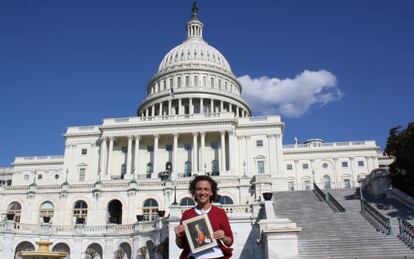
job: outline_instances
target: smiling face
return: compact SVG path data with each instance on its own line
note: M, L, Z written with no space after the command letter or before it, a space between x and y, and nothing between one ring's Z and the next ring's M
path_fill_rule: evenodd
M201 208L205 207L206 204L208 209L210 202L210 198L211 198L213 194L211 186L209 182L204 180L203 180L196 182L195 191L195 198L197 201L198 207Z

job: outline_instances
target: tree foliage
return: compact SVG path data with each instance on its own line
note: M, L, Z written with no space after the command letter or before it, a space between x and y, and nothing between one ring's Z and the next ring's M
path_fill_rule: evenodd
M385 151L389 155L395 157L394 162L390 166L390 174L393 186L397 188L414 196L414 122L410 122L405 130L402 126L395 127L390 130Z

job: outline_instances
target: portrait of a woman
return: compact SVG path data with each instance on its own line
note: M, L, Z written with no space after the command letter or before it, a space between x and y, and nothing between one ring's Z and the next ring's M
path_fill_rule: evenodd
M177 246L183 250L180 256L180 259L194 258L230 258L232 254L232 249L230 248L233 243L233 235L229 221L225 211L224 210L213 205L212 202L217 195L218 187L217 189L217 184L213 179L208 176L197 176L190 182L189 191L196 201L196 206L185 211L182 216L181 222L197 216L207 214L213 230L213 238L217 240L217 246L211 248L201 252L193 254L190 249L188 242L185 235L185 227L181 224L175 227L176 241ZM199 233L198 239L204 242L205 237Z

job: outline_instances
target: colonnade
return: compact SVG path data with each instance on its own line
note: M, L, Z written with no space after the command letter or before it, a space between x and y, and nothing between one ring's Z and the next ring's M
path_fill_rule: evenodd
M201 114L206 113L232 112L238 117L245 117L249 116L248 111L242 108L235 104L228 102L206 98L176 98L161 102L148 106L140 112L140 117L145 117L167 115L179 115L201 113Z
M160 134L155 134L153 135L137 135L110 137L104 137L101 139L100 158L100 169L101 175L111 175L110 168L111 170L113 158L112 158L114 147L115 138L128 138L128 144L126 154L126 175L139 174L144 174L137 171L141 163L152 163L153 168L151 178L157 178L160 171L164 171L164 168L158 156L160 147L159 146ZM225 173L226 171L235 169L237 161L234 156L236 152L233 149L236 144L235 141L236 139L233 131L220 131L220 144L217 148L219 149L219 155L218 160L220 173ZM206 132L191 132L192 136L191 159L191 173L206 173L207 168L206 163L212 161L206 161L206 133L219 133L217 132ZM148 152L154 152L151 161L142 161L139 156L140 142L144 138L153 137L153 150ZM177 155L179 136L180 134L176 133L172 133L172 161L166 161L171 162L172 168L172 172L178 173L178 163L179 163ZM229 163L226 162L228 156L230 160ZM227 139L231 143L227 144ZM225 148L229 146L229 151ZM181 133L183 136L185 133Z

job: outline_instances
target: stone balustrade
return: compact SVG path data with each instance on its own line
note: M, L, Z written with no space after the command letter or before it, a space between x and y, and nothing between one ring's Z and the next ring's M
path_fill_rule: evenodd
M20 157L16 157L14 161L14 164L19 163L23 163L44 162L63 162L64 156L62 155L55 155L51 156L36 156Z
M294 149L307 148L332 147L359 147L363 146L376 147L375 141L352 141L348 142L338 142L318 143L297 144L293 144L283 145L283 149Z
M137 222L135 224L123 225L110 224L102 226L74 225L64 225L42 224L28 224L10 221L4 221L0 222L0 232L11 232L17 234L46 234L44 233L55 235L74 235L78 234L93 235L111 234L118 235L132 234L137 232L141 233L150 232L159 229L165 224L164 219L159 219L155 221Z

